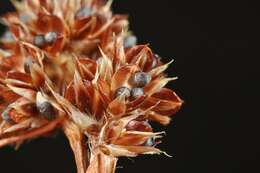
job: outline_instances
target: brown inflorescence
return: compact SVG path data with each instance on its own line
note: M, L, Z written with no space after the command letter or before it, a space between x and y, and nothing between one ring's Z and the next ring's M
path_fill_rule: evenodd
M67 137L75 156L78 173L111 173L115 171L117 159L122 156L134 157L140 154L159 154L164 152L155 147L159 142L164 132L154 132L149 122L153 121L165 125L169 124L172 116L179 110L183 102L171 89L164 88L167 83L176 79L175 77L168 77L163 73L171 63L163 64L156 54L146 45L136 45L136 37L129 32L127 16L114 14L110 11L111 1L106 2L102 0L61 0L39 0L28 0L18 1L12 0L17 12L11 12L2 17L2 22L8 27L8 31L0 38L0 114L0 147L13 144L19 146L23 141L40 136L46 136L56 129L61 129Z

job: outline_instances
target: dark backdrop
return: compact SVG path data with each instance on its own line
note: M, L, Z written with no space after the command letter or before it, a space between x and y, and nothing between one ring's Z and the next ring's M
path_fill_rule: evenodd
M123 166L117 172L126 173L141 172L145 171L151 173L163 172L186 173L194 172L207 173L234 173L259 172L258 160L260 156L259 141L259 99L260 93L258 64L259 54L259 16L257 5L249 2L228 1L224 2L217 1L187 0L178 1L172 0L130 0L126 1L115 0L113 7L116 13L130 13L131 28L138 37L140 43L150 43L153 50L162 56L165 63L174 58L175 62L167 72L173 76L177 75L180 79L169 85L186 101L183 107L174 119L170 126L166 129L167 135L159 147L174 156L170 158L162 156L143 156L133 159L122 159L119 166ZM71 152L68 143L62 135L52 139L38 139L24 145L17 152L8 147L0 150L0 172L16 173L16 171L30 173L72 173L76 170ZM10 9L9 1L0 1L1 14Z

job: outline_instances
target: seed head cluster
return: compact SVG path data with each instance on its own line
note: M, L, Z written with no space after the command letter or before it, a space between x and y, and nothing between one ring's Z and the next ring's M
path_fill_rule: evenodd
M167 83L176 79L175 77L167 77L164 72L172 61L166 64L162 63L161 58L146 45L137 45L137 38L128 29L128 20L126 15L113 14L110 7L112 1L98 0L12 0L17 11L8 13L1 17L1 22L9 28L0 38L0 147L11 145L19 146L23 142L37 137L49 135L57 129L61 130L66 136L74 153L77 166L78 173L111 173L115 172L118 157L134 157L140 154L158 154L165 153L156 147L165 132L155 132L150 124L152 121L165 125L169 124L172 116L179 110L183 102L174 91L165 87Z

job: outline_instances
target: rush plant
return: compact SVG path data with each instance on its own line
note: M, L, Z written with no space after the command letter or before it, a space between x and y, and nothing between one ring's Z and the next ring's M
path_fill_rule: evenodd
M136 45L136 38L128 30L128 23L127 16L114 14L110 11L111 1L106 2L102 0L26 0L18 1L12 0L17 12L9 12L1 18L1 22L9 28L1 38L0 61L0 147L11 145L18 147L25 141L32 138L49 135L56 129L61 129L68 139L75 156L78 173L114 173L119 156L134 157L140 154L158 154L165 153L156 147L164 132L154 132L149 122L153 121L166 125L170 123L170 116L175 114L181 108L182 100L171 90L164 87L167 83L176 79L175 77L167 77L164 72L172 61L164 65L158 56L146 45Z

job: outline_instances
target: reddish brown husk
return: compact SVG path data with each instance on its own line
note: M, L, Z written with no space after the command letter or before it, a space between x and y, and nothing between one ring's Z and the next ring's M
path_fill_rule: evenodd
M61 3L57 0L24 0L20 2L12 0L17 10L2 17L2 22L9 28L6 35L0 39L0 147L11 145L19 146L23 141L42 136L47 136L57 129L61 129L65 134L75 155L78 173L115 173L116 164L119 157L134 157L140 154L157 154L166 153L156 148L164 132L154 132L149 121L154 121L168 126L172 117L180 108L183 102L174 91L165 88L167 83L177 78L167 78L164 72L171 63L163 64L147 45L134 45L124 48L124 40L131 34L128 30L128 23L127 16L113 14L110 9L111 1L105 2L101 0L65 0ZM138 87L133 80L133 75L138 72L144 72L149 80L142 89L143 95L136 97L131 96L131 89ZM43 42L41 46L35 45L34 38L38 36L43 36L50 32L55 32L57 36L52 43ZM78 19L77 15L80 9L85 9L84 15ZM118 93L118 89L123 87L128 88L123 92Z

